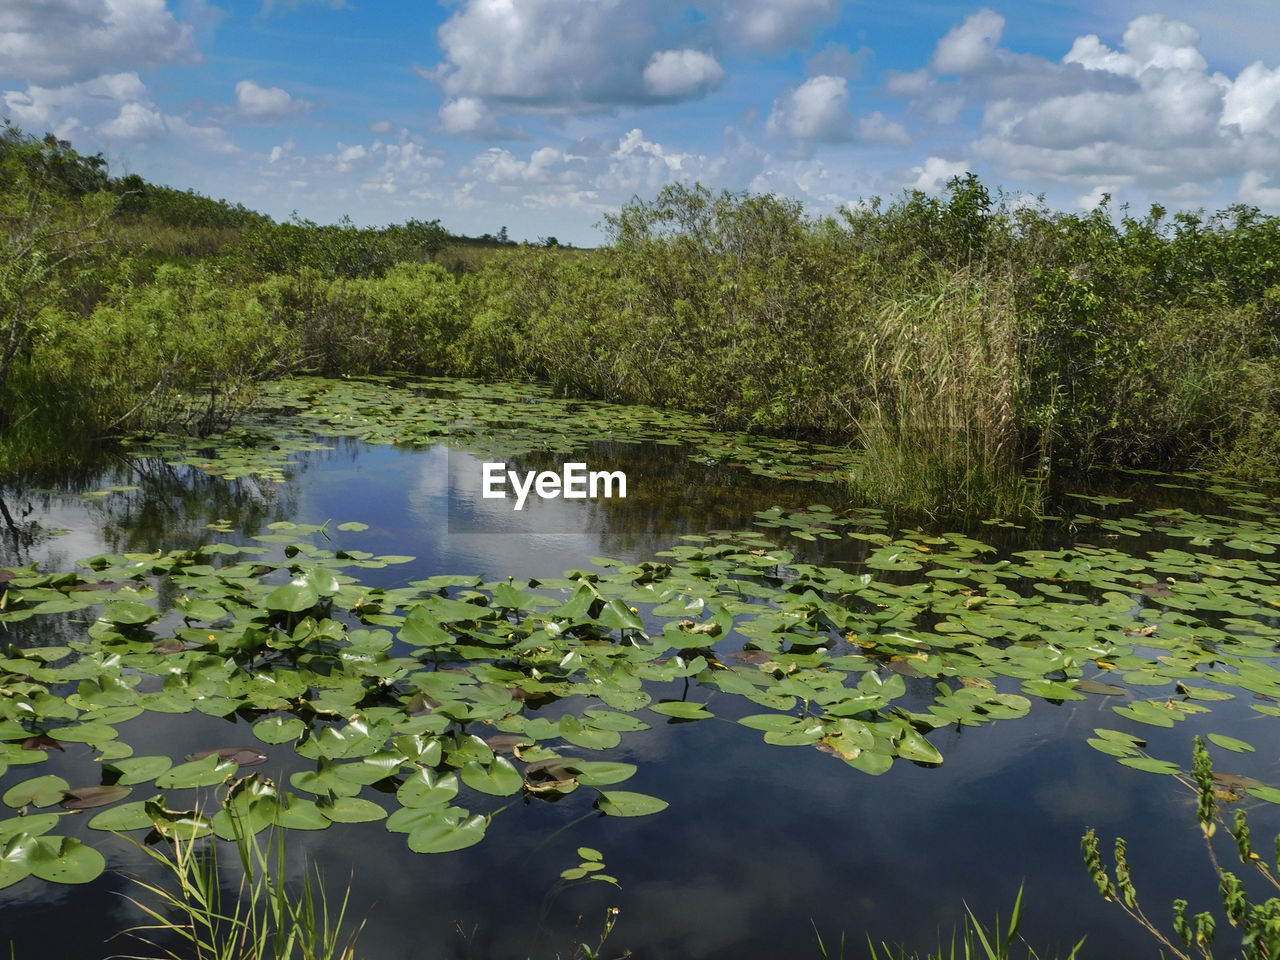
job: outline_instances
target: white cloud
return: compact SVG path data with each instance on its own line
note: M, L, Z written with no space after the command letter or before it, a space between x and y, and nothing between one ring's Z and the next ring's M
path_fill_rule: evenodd
M370 152L363 144L347 145L339 142L335 160L335 167L338 173L345 174L365 165L365 161L369 158Z
M971 168L964 162L949 161L936 156L929 156L922 166L913 166L910 172L916 175L915 179L906 184L909 188L931 193L938 193L951 178L964 175Z
M7 90L0 95L5 113L19 125L34 131L50 131L63 138L80 137L91 133L111 141L142 142L171 138L214 152L229 153L237 149L221 127L192 124L184 117L166 113L152 101L146 87L135 72L103 75L89 80L57 87L28 86L25 91Z
M643 72L656 48L654 24L643 4L617 0L467 0L438 30L438 40L445 59L431 75L452 96L490 99L529 109L560 109L642 102L653 99L644 86Z
M1280 168L1280 67L1259 61L1241 70L1235 78L1212 70L1199 46L1199 34L1190 24L1153 14L1133 18L1114 47L1093 33L1075 38L1059 62L1000 46L1006 21L997 13L985 8L965 18L939 41L929 69L889 74L884 84L887 93L911 98L911 112L939 123L955 122L967 108L981 113L981 127L969 146L969 153L997 178L1013 178L1042 189L1047 182L1068 183L1084 193L1076 195L1083 205L1099 185L1140 193L1146 198L1188 196L1186 184L1207 183L1224 190L1234 178L1243 194L1247 172ZM1256 178L1247 184L1253 195L1267 197Z
M660 97L685 98L702 94L720 86L725 76L724 69L713 55L697 50L684 49L655 52L643 73L644 83L649 92Z
M253 120L278 120L310 109L311 105L309 101L294 98L286 91L279 87L265 87L250 79L238 81L235 86L236 110L242 117Z
M910 144L911 139L904 125L895 121L891 121L878 110L858 120L859 135L862 140L873 143L890 144L904 146Z
M286 140L272 148L269 154L268 162L272 164L280 164L285 162L292 157L297 145L296 137L290 136Z
M1063 61L1067 63L1079 63L1087 70L1099 70L1136 77L1148 69L1204 71L1208 65L1197 48L1200 33L1184 22L1167 20L1157 13L1134 18L1123 36L1124 52L1111 50L1095 35L1078 37Z
M1256 206L1273 210L1280 210L1280 185L1272 186L1267 185L1268 176L1260 171L1250 170L1243 177L1239 191L1239 199L1244 202Z
M97 131L107 138L137 141L150 140L163 135L167 130L164 118L159 110L136 101L132 101L123 104L118 115L114 118L97 126Z
M919 68L913 71L907 72L892 70L888 71L885 82L885 89L887 93L897 96L920 96L925 94L932 88L936 86L936 81L927 68Z
M461 103L466 97L481 101L498 116L514 111L556 113L587 111L702 97L725 82L724 51L730 49L772 50L811 43L815 30L834 19L840 7L836 0L607 0L461 0L436 34L443 61L429 69L418 68L421 75L441 86L447 96ZM831 53L833 72L856 72L864 55L845 52L842 59Z
M853 120L849 110L850 98L846 78L822 75L810 79L776 99L767 122L767 129L771 134L789 136L800 140L837 141L851 139L853 131Z
M1242 70L1223 97L1222 123L1234 125L1244 134L1274 133L1280 126L1280 66L1269 71L1259 60Z
M1005 17L987 8L983 8L965 18L963 23L952 28L939 42L933 57L932 66L937 72L947 74L968 74L983 70L994 59L1005 24Z
M806 61L806 71L809 76L823 75L842 76L848 79L860 79L874 59L874 51L870 47L863 45L855 52L851 52L844 44L828 43L823 49Z
M781 47L806 45L817 27L834 19L839 10L835 0L723 0L721 14L728 32L739 41L757 49L773 49Z
M1077 198L1075 204L1085 211L1091 211L1102 205L1104 201L1109 201L1115 194L1115 187L1111 185L1097 185L1088 193Z
M186 143L192 147L206 151L223 154L237 153L239 150L223 128L216 126L192 124L185 117L165 114L164 119L166 128L173 137Z
M524 137L523 131L504 126L490 107L482 98L464 96L446 100L438 112L442 132L452 135L489 139L519 139Z
M78 82L122 68L141 68L170 63L189 63L200 59L192 25L179 23L161 0L0 0L0 75L37 84Z

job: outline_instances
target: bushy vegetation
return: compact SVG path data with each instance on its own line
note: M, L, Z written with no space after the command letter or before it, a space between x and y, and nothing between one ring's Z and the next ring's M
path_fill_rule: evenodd
M1105 205L1088 214L1069 214L991 194L973 175L955 179L940 197L917 193L814 220L791 200L672 185L651 201L635 200L606 222L609 243L594 251L566 251L552 241L512 247L501 235L467 255L434 219L377 229L268 220L242 208L130 178L111 180L100 157L81 157L63 142L26 138L8 126L0 151L5 203L3 430L13 460L18 424L31 436L89 437L168 423L208 431L226 422L259 379L304 370L335 374L397 371L543 380L564 394L667 405L708 413L724 426L845 441L867 452L854 483L871 499L917 507L943 502L1010 511L1033 500L1043 478L1066 467L1211 464L1247 474L1275 472L1280 451L1280 221L1241 205L1210 216L1153 210L1141 219Z

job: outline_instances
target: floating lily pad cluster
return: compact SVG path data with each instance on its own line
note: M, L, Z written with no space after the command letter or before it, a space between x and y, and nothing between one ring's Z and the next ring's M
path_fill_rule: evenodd
M478 454L505 458L538 452L569 454L595 442L652 443L686 448L694 461L739 466L755 475L786 480L832 482L847 474L852 461L847 449L780 438L720 431L705 416L653 407L578 401L555 397L542 385L519 382L484 383L454 379L431 379L403 385L375 378L348 380L300 378L266 383L261 399L263 410L261 424L203 440L183 437L152 438L138 449L163 450L172 462L192 465L229 479L253 475L280 481L291 454L324 446L315 437L351 437L367 442L428 446L441 442ZM287 411L287 428L274 418Z
M638 770L608 755L627 736L651 727L720 718L759 732L770 745L814 747L865 773L882 774L898 762L943 763L930 731L1022 717L1038 702L1110 698L1117 725L1170 727L1246 691L1257 713L1280 718L1280 562L1263 559L1280 544L1280 526L1270 514L1202 516L1174 509L1070 520L1079 541L1056 549L1024 550L1005 556L968 534L891 530L881 513L814 508L761 511L756 532L692 536L642 564L600 558L559 578L522 582L445 574L392 589L366 586L357 573L410 560L315 545L321 526L287 523L258 539L284 545L284 560L271 560L268 546L214 543L190 552L98 555L69 573L20 568L0 575L0 622L79 615L87 622L81 638L56 646L10 646L0 663L0 797L15 815L0 822L0 886L31 876L68 883L92 879L104 866L100 854L62 832L63 818L102 805L88 826L107 831L183 829L231 836L231 813L253 828L323 829L334 823L382 820L416 852L450 852L480 842L502 796L588 804L607 816L642 816L663 810L666 800L618 787ZM175 721L192 711L246 722L256 744L220 745L183 757L133 755L126 724L149 712ZM1178 766L1147 756L1141 734L1101 726L1090 744L1137 769L1176 774ZM859 560L836 567L800 562L786 542L839 542L857 547ZM1126 531L1168 535L1167 546L1135 556L1121 549ZM83 773L77 782L38 773L38 764L59 751ZM244 771L271 756L291 771L275 778ZM1280 789L1250 779L1240 790L1280 802ZM1213 733L1221 749L1248 752L1246 741ZM197 791L217 792L220 805L197 804Z

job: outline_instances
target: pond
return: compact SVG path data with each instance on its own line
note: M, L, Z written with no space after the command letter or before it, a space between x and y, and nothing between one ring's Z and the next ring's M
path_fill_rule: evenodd
M1270 494L1200 476L1125 475L1067 497L1041 522L907 523L849 503L838 479L850 461L841 449L718 432L695 416L557 399L527 384L311 381L274 385L262 419L226 439L140 439L131 456L44 487L13 483L4 488L0 684L0 948L11 940L15 956L102 957L139 950L118 932L143 921L135 876L155 876L137 842L182 820L227 835L224 799L252 826L284 830L293 877L319 865L332 898L351 884L350 915L365 919L360 957L560 957L598 941L611 907L619 910L603 956L744 958L819 955L815 929L831 950L862 957L868 936L924 951L949 937L968 907L986 923L1006 915L1024 888L1024 935L1047 958L1089 935L1083 956L1156 955L1155 941L1096 892L1080 858L1080 835L1125 836L1143 906L1165 930L1175 896L1209 910L1218 897L1188 784L1193 735L1210 736L1225 816L1244 808L1264 860L1280 824L1276 731L1280 718L1280 508ZM627 474L627 497L531 499L524 510L482 493L483 462L540 472L573 461ZM1229 870L1235 845L1224 829L1217 852Z

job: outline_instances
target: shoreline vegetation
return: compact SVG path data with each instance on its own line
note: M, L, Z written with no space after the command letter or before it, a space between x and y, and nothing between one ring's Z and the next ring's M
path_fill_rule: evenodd
M662 406L708 415L718 427L847 445L852 453L848 495L882 506L1009 515L1035 511L1050 480L1092 467L1211 468L1250 479L1275 475L1280 464L1280 220L1241 204L1210 215L1152 210L1141 217L1105 204L1085 215L1055 212L1039 200L993 193L972 174L953 179L940 197L917 193L813 218L795 200L674 185L605 219L606 245L590 250L510 242L504 234L456 238L434 220L373 228L274 220L240 206L110 173L102 156L82 156L63 140L31 137L6 123L0 142L0 474L83 458L112 437L166 430L206 434L226 429L253 401L257 383L301 372L331 376L394 373L543 382L558 395Z

